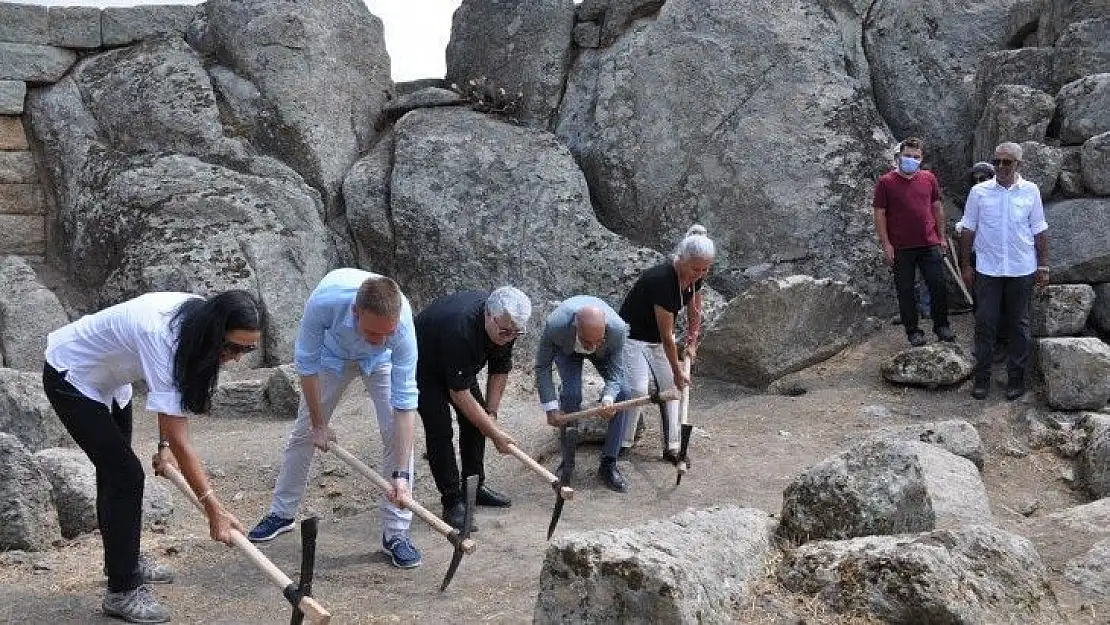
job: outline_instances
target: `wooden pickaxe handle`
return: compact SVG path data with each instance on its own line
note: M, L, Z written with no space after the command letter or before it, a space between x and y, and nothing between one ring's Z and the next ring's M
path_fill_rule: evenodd
M296 590L296 584L239 531L231 529L232 544L242 553L276 585L281 589L286 598L291 600L289 592ZM325 625L330 622L331 614L310 596L302 596L296 604L298 609L314 624ZM204 508L182 474L176 468L167 465L162 467L161 473L169 480L204 514Z
M392 485L383 477L348 451L333 441L329 441L328 450L337 456L357 472L369 479L383 492L392 492ZM452 541L458 536L458 532L451 526L410 497L405 496L400 503L400 507L410 510L439 533ZM462 540L458 546L464 553L469 554L474 553L477 544L471 539L467 538Z
M688 381L681 391L680 406L680 421L681 425L688 425L688 415L690 391L690 386L689 382L691 367L691 362L688 358L681 360L681 368ZM688 471L688 466L684 456L678 463L676 468L679 475L679 480L681 480L681 475Z
M552 484L559 482L559 478L549 471L542 465L536 461L514 444L510 443L509 447L511 454L518 458L526 466ZM572 488L565 486L559 486L559 496L565 500L569 500L573 498L574 492Z
M596 416L609 410L620 410L637 407L653 402L654 400L651 394L618 402L608 406L598 406L577 412L564 414L561 418L557 420L557 425L561 426L579 419ZM680 399L681 395L677 389L669 389L659 394L658 399L665 401L671 401Z

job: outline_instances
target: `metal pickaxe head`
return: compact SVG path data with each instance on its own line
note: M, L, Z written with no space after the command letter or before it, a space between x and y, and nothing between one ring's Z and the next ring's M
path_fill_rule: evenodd
M677 473L676 480L676 486L681 484L682 478L684 474L689 468L690 464L687 455L691 435L693 430L693 426L689 424L681 424L681 445L679 455L679 465L680 469Z
M561 480L557 479L552 482L552 486L556 494L556 499L552 515L547 534L547 539L550 539L559 521L565 501L573 498L574 490L571 488L562 484Z
M440 592L444 591L452 580L455 574L463 556L473 552L474 544L469 537L473 527L473 516L479 482L478 475L472 475L467 478L465 487L466 505L463 526L461 530L456 529L447 537L455 547L449 567L441 584Z
M304 519L301 523L302 551L302 558L298 584L295 591L300 597L311 596L314 573L316 545L318 530L318 518L314 516ZM302 625L305 615L294 602L290 625Z

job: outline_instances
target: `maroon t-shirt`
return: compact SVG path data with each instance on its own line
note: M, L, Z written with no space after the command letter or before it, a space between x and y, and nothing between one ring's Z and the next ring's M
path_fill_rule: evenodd
M885 209L888 236L891 243L895 249L922 247L937 245L941 242L936 230L936 222L933 213L932 204L940 199L940 191L938 181L932 171L920 170L912 178L906 179L894 170L881 176L876 185L873 206L879 209Z

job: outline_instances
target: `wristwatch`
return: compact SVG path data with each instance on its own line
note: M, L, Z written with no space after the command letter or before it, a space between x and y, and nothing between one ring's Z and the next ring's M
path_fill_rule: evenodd
M166 449L170 447L170 445L167 440L161 439L158 444L158 450L161 451L162 449Z
M404 479L408 480L411 479L411 474L407 471L393 471L391 475L391 479Z

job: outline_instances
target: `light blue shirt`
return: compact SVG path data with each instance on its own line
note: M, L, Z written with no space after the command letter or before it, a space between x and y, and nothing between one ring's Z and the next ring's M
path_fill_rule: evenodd
M356 295L363 281L377 274L351 268L341 268L328 273L317 286L307 300L295 344L294 362L300 375L315 375L325 368L340 373L347 361L357 361L364 376L386 364L391 364L391 406L398 410L413 410L417 408L418 392L415 378L417 361L417 345L411 306L407 298L402 294L402 310L395 332L380 346L371 345L358 332L353 311Z

